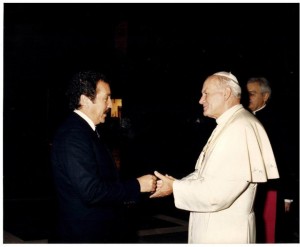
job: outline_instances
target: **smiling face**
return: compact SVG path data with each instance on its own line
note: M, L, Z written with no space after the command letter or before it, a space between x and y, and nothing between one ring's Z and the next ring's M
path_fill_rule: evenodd
M212 118L218 118L224 111L224 103L225 105L224 95L225 89L220 86L217 82L215 77L209 77L204 83L202 89L202 95L199 102L203 107L203 115Z
M105 119L109 110L111 109L112 105L111 96L111 92L109 84L101 80L97 83L96 92L96 96L94 100L90 100L87 96L81 95L81 103L82 107L80 110L86 114L93 122L95 125L106 122L105 121Z

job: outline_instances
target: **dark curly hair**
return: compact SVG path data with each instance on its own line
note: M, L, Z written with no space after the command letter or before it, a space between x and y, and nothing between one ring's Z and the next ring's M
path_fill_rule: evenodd
M66 93L69 99L69 108L72 110L80 108L80 96L83 95L87 96L87 97L93 101L95 99L96 95L96 90L97 84L100 80L104 81L108 83L107 78L101 73L93 71L81 71L74 75L70 83Z

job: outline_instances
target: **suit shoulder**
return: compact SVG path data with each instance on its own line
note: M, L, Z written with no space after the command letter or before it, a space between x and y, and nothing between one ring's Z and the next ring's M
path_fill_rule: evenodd
M58 129L56 135L57 136L65 135L66 136L72 135L74 133L78 133L76 134L80 135L86 132L91 132L92 130L91 128L85 120L75 113L71 113L65 120Z

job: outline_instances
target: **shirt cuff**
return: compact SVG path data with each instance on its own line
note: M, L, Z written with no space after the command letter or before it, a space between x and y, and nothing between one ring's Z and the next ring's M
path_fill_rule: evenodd
M294 201L291 199L284 199L285 202L292 203Z

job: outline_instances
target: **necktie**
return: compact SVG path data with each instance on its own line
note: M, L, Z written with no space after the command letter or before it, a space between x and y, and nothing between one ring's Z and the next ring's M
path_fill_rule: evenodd
M98 131L97 130L96 128L95 131L97 135L98 138L100 138L100 135Z

